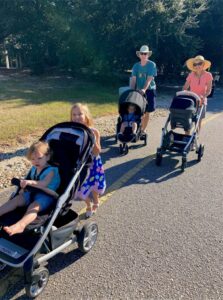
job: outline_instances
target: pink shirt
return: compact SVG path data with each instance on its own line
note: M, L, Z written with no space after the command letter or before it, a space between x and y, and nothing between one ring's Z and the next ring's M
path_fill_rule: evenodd
M206 92L208 83L213 80L212 74L210 72L204 71L204 73L200 76L202 77L198 77L195 72L191 72L186 79L189 84L190 88L190 92L191 91L195 93L199 96L204 96ZM204 104L207 105L207 99L205 96L204 100Z

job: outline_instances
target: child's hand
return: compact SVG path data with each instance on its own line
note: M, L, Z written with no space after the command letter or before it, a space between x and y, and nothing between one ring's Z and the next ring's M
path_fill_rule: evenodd
M20 186L23 190L29 183L29 180L22 179L21 181L20 179Z

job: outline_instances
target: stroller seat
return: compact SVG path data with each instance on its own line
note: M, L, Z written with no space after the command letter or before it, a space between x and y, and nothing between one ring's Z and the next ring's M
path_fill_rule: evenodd
M172 101L170 108L169 107L170 113L170 119L171 129L179 128L183 128L186 132L192 128L192 125L196 115L198 106L197 103L197 98L192 95L185 93L185 94L182 92L175 96Z

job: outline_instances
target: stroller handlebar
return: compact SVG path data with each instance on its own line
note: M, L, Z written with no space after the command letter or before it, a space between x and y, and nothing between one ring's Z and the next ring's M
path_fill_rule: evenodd
M201 98L200 100L200 95L199 97L196 93L189 91L183 90L185 91L180 91L175 94L178 96L193 96L196 100L196 101L200 102Z

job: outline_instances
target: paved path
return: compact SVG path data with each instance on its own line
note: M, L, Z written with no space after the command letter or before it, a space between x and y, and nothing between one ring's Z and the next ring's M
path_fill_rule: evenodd
M148 147L133 147L127 156L119 157L117 147L110 138L105 142L104 157L108 181L110 185L110 193L103 198L104 202L100 208L95 218L99 226L100 234L96 245L89 254L82 257L77 249L72 248L50 260L48 266L51 276L47 287L39 300L64 299L223 299L223 253L223 235L222 206L223 194L222 183L223 177L222 173L223 165L222 155L223 139L223 95L222 91L217 91L214 98L209 100L209 113L199 139L205 143L205 153L202 161L197 164L195 153L191 152L187 169L182 174L180 170L179 156L173 155L164 157L162 167L156 167L154 161L154 154L159 143L162 127L166 119L165 115L153 121L150 125L150 141ZM1 282L0 291L8 284L8 291L2 299L27 299L24 294L23 283L16 274Z

